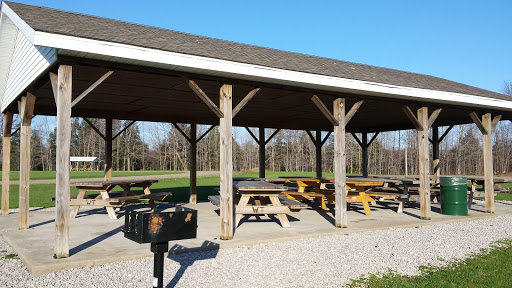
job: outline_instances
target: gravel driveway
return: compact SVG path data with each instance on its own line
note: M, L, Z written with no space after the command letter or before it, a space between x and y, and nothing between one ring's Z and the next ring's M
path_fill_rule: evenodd
M501 239L512 238L512 216L502 216L487 219L409 228L392 229L298 240L219 250L172 255L166 258L164 281L171 287L339 287L349 283L351 278L358 278L361 274L383 272L390 270L407 274L419 274L418 266L429 264L439 265L454 259L459 259L488 246L493 242ZM30 276L19 259L5 259L4 256L14 252L4 241L0 239L0 287L151 287L152 280L153 258L148 258L93 267L76 269L37 276Z

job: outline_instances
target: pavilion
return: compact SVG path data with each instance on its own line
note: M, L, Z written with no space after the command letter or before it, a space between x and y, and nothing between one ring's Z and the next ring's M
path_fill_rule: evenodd
M421 218L427 220L431 218L430 200L429 131L431 127L435 167L439 161L439 144L446 134L439 136L439 127L475 123L483 135L486 211L494 213L492 150L492 133L499 120L512 120L512 98L505 95L430 76L242 44L65 11L4 1L1 7L0 38L0 94L1 110L4 114L2 196L2 213L8 213L10 136L13 114L19 113L21 121L20 174L20 229L29 228L28 216L30 157L30 128L33 115L57 115L56 239L54 251L57 258L69 256L68 238L70 189L69 173L71 117L84 117L106 141L106 180L111 178L112 160L112 119L190 124L192 133L186 136L190 143L191 158L190 203L195 203L196 144L202 137L196 136L196 124L220 125L221 239L233 238L232 126L259 127L259 136L252 135L260 146L260 176L264 178L264 148L268 141L263 128L307 130L317 148L317 176L321 175L322 132L334 132L335 198L335 227L347 227L345 188L345 133L362 133L362 138L358 140L366 156L369 143L368 133L415 128L418 132ZM106 120L106 132L99 131L87 118L101 118ZM440 169L435 169L434 177L439 177ZM367 155L364 164L367 175Z

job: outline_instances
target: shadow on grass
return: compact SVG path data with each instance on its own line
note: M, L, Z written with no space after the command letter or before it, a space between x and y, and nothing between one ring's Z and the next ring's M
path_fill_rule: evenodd
M217 256L219 248L219 244L212 242L208 241L204 241L200 248L191 249L193 250L197 250L196 252L188 253L183 253L192 250L185 247L177 244L170 248L168 255L168 258L180 264L180 268L176 273L173 278L165 287L175 287L183 276L188 267L192 266L195 262L200 260L215 259ZM200 277L203 275L195 275L195 277ZM205 271L205 274L210 272L209 271Z

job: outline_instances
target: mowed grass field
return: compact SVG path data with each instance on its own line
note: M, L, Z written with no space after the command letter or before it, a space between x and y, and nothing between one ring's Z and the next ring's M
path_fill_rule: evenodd
M113 177L143 176L146 175L156 175L173 174L182 173L184 172L168 171L113 171ZM70 179L93 178L100 178L104 177L104 171L70 171ZM56 171L31 171L30 176L30 180L47 180L56 178ZM11 171L9 179L14 181L19 180L19 171Z

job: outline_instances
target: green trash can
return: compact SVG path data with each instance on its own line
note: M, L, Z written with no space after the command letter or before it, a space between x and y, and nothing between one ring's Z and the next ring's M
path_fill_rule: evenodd
M447 215L451 215L464 216L468 215L467 200L467 177L440 177L441 195L441 213Z

